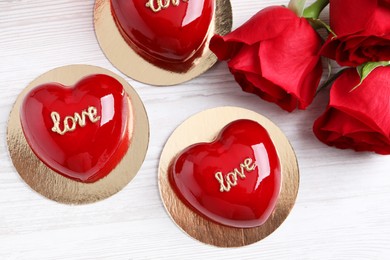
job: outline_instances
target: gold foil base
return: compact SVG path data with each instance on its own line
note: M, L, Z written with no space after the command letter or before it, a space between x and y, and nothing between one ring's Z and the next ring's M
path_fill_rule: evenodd
M94 22L96 35L102 50L113 65L123 73L132 78L138 81L149 84L159 86L163 86L179 84L199 76L213 66L217 60L216 56L209 50L209 41L214 34L224 35L231 31L232 25L232 10L230 0L216 0L216 11L212 26L207 38L202 55L194 61L194 64L188 71L181 73L170 71L156 66L145 60L140 56L126 43L118 29L111 12L110 0L96 0L94 12Z
M299 170L297 160L293 149L288 140L281 130L268 119L252 111L236 107L221 107L204 111L191 117L178 127L167 141L161 156L159 167L159 174L158 179L160 192L164 205L170 216L179 227L190 236L204 243L220 247L238 247L248 245L260 241L276 230L288 216L295 202L297 196L299 184ZM245 229L223 226L204 218L193 211L182 202L171 187L169 182L167 173L169 165L172 159L185 148L195 143L212 141L224 126L238 119L250 119L256 121L266 128L270 135L276 147L280 159L282 171L282 181L281 190L276 207L268 220L262 225L258 227Z
M27 88L19 95L10 114L7 132L7 141L10 155L13 163L16 169L24 181L33 189L42 195L52 200L63 203L70 204L83 204L95 202L109 197L116 193L126 186L136 175L144 160L147 150L149 139L149 124L146 111L141 100L136 92L124 79L113 73L105 69L97 67L85 65L73 65L54 69L42 75L29 84ZM134 127L131 145L121 161L111 173L104 178L94 183L81 183L64 177L53 171L38 159L31 149L26 140L22 130L19 114L22 101L27 93L33 88L41 84L51 82L58 82L65 85L73 85L84 77L93 74L105 74L115 78L123 85L131 101L134 113Z

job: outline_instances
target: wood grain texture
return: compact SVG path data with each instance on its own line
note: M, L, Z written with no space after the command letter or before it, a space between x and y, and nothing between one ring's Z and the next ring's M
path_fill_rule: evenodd
M358 153L330 148L317 141L311 130L313 121L325 108L327 101L327 92L321 93L307 111L300 111L289 114L255 96L242 92L233 79L224 63L219 63L202 76L182 85L165 88L156 88L127 79L135 88L144 102L150 119L151 137L148 154L140 172L130 185L114 196L102 202L84 206L66 206L47 200L29 188L14 170L6 148L6 124L13 102L25 86L41 74L56 67L71 64L90 64L103 67L119 73L108 61L100 49L93 30L93 0L0 0L0 259L268 259L389 259L390 252L390 158L369 153ZM243 107L260 113L273 120L287 135L296 151L300 166L301 180L297 203L291 214L278 230L260 243L237 249L220 249L202 244L190 238L176 227L164 209L158 193L157 180L158 161L164 144L172 131L186 118L205 109L226 105ZM287 4L287 1L276 1L232 0L234 23L234 29L260 9L273 4Z

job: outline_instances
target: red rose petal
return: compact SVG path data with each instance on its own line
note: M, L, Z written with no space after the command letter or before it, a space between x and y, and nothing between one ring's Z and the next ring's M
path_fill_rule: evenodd
M232 32L222 37L217 35L212 38L210 44L210 48L217 56L221 60L226 60L234 56L237 50L241 48L243 44L248 45L252 45L261 41L274 38L281 34L290 24L290 20L297 16L293 12L286 8L279 6L273 6L264 9L259 12L244 24ZM269 22L277 19L278 22Z
M258 13L247 22L233 32L223 37L219 36L214 36L211 41L210 48L220 59L231 59L228 63L231 72L244 91L253 93L268 101L274 102L287 111L291 111L297 108L304 109L312 102L322 74L322 66L319 54L321 47L321 38L305 19L297 17L291 10L280 6L275 6L264 9Z
M360 79L356 69L350 69L345 72L336 80L331 89L330 102L328 109L321 117L317 119L313 127L313 131L322 142L341 148L350 148L359 151L374 151L381 154L390 154L390 67L379 67L372 72L357 89L350 91L359 84Z

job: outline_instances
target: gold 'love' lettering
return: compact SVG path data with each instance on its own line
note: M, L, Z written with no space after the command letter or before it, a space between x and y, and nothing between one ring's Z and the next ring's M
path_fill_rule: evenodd
M97 116L97 109L98 108L91 106L84 110L80 114L76 112L73 116L66 116L63 121L63 127L62 131L60 126L61 122L61 118L59 113L54 111L51 114L51 118L53 122L54 125L51 130L56 133L63 135L68 132L71 132L76 130L77 124L81 127L85 127L86 125L86 120L87 116L88 118L92 123L96 123L100 120L100 116Z
M156 13L162 10L163 9L167 9L171 4L174 6L178 6L180 3L180 0L148 0L147 4L146 2L146 7L151 9L152 11ZM190 1L188 0L181 0L181 1L186 2Z
M240 169L236 168L231 172L230 172L224 177L222 172L216 172L215 177L218 181L220 185L220 192L228 192L230 191L232 187L236 186L238 183L238 178L239 176L242 180L246 178L245 171L248 173L253 171L256 167L256 165L251 158L246 158L244 162L240 164L239 168Z

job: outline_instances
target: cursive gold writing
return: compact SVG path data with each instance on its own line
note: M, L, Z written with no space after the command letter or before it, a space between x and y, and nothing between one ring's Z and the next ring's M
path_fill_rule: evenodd
M162 10L163 9L167 9L171 4L174 6L178 6L180 3L180 0L148 0L147 4L146 2L146 7L151 9L152 11L156 13ZM181 1L186 2L190 1L188 0L181 0Z
M85 127L86 125L86 118L88 117L91 122L94 123L98 122L100 120L100 116L97 116L97 108L91 106L84 110L80 114L76 112L73 116L66 116L63 121L63 129L62 131L60 126L61 122L61 118L59 113L54 111L51 114L51 118L53 122L54 125L51 130L56 133L63 135L68 132L75 131L77 126L77 124L81 127Z
M238 178L239 176L242 180L246 178L245 171L248 173L253 171L256 167L256 166L252 159L248 158L244 160L244 162L240 164L239 168L240 169L236 168L231 172L230 172L224 177L222 172L216 172L215 177L218 181L220 185L220 192L228 192L232 189L230 188L236 186L238 183Z

